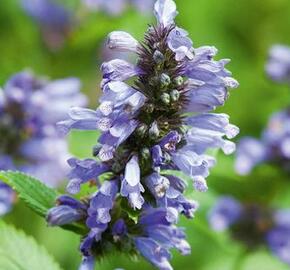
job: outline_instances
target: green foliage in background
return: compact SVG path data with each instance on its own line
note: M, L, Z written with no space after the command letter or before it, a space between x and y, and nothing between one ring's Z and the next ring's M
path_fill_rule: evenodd
M40 268L43 270L62 270L59 266L50 256L43 247L39 246L31 237L27 237L23 232L15 230L12 226L8 226L2 221L0 221L0 269L11 270L39 270Z
M195 47L203 45L215 45L219 50L218 58L232 58L230 69L241 86L232 93L225 107L219 109L231 116L231 122L241 127L241 136L248 135L259 136L270 114L285 107L290 101L289 89L285 86L273 83L265 76L264 67L268 50L275 43L290 44L290 0L176 0L179 11L177 23L189 31ZM0 5L0 86L4 83L11 74L27 68L34 70L38 74L58 78L69 76L79 77L83 83L83 90L89 97L91 107L96 107L100 90L99 86L100 76L99 68L102 61L102 49L107 33L116 29L128 31L140 39L149 22L153 22L153 17L147 16L130 9L120 16L113 18L101 13L87 13L79 7L77 0L69 1L60 1L75 10L79 21L69 36L63 48L55 52L48 51L42 41L38 26L21 10L18 0L1 0ZM195 218L191 221L181 220L181 224L185 227L192 250L192 255L184 257L174 253L173 265L175 269L196 270L282 270L290 269L275 258L264 248L249 254L245 253L244 247L230 239L228 233L216 233L211 231L206 222L207 211L221 194L232 194L242 200L257 201L279 207L290 207L290 178L279 170L266 165L257 168L251 176L245 177L237 176L233 169L233 158L219 154L217 166L208 178L209 192L202 194L190 191L188 195L199 201L201 206ZM64 270L73 270L77 268L81 258L78 252L79 235L57 228L48 228L44 220L36 215L19 200L12 213L4 218L5 222L12 224L34 238L49 251ZM16 259L23 258L24 263L29 263L30 244L25 244L25 237L0 222L0 253L9 251L8 246ZM72 154L80 158L91 156L91 147L96 143L98 134L94 132L75 132L68 137ZM113 255L100 262L96 269L109 270L120 268L131 270L141 267L145 270L154 269L145 261L132 262L124 255ZM55 199L56 194L48 193L44 202L49 204L39 206L40 201L31 202L32 206L38 208L38 212L44 214L45 210ZM42 260L39 269L59 269L51 259L47 259L47 268ZM8 181L17 190L23 188L20 182L13 181L10 174ZM0 258L0 269L11 270L19 269L1 265L4 261ZM31 259L46 260L41 248L40 254ZM17 255L18 248L11 245L25 245ZM6 243L10 238L16 241L19 236L20 242ZM38 249L33 241L28 240L33 242L33 252ZM34 188L25 191L35 192ZM25 196L24 201L30 201Z

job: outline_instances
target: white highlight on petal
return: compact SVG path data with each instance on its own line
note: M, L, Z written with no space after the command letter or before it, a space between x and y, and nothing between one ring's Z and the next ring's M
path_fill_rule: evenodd
M138 162L138 157L134 155L126 165L125 172L125 179L130 186L133 187L140 183L140 168Z
M113 111L113 103L110 101L105 101L101 103L99 107L99 109L103 115L107 116L111 114Z

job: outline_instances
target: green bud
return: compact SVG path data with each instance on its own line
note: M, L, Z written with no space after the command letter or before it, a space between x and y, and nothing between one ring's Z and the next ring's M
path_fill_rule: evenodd
M148 129L148 126L146 124L142 123L143 124L140 124L136 130L137 134L142 137L144 136Z
M156 50L153 55L153 60L154 58L155 63L159 64L163 63L165 58L163 54L158 50Z
M149 130L149 134L151 139L157 139L159 136L160 132L156 121L154 121L151 126Z
M163 93L160 98L161 98L162 102L167 105L170 104L170 95L167 93Z
M154 110L154 105L152 104L147 104L145 108L145 111L148 113L152 113Z
M163 128L167 130L167 128L168 130L170 126L168 122L166 121L167 122L163 122Z
M146 160L149 159L151 155L150 154L150 150L148 148L144 148L141 150L141 154L142 158Z
M164 73L162 73L160 77L160 81L161 85L162 88L166 87L170 85L171 81L170 77L166 74Z
M182 76L179 76L174 79L174 84L177 86L181 86L184 82L184 80Z
M173 102L174 101L175 102L179 100L180 96L180 92L179 91L175 89L176 90L172 90L170 94L170 96Z

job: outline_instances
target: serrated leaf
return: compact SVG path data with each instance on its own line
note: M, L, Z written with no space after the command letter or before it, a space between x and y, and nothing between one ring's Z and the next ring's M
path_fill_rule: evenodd
M26 236L22 231L18 231L14 228L6 224L2 221L0 221L0 269L7 270L40 270L38 269L47 270L62 270L59 266L54 260L47 252L44 248L38 245L33 238Z
M0 180L4 182L13 188L17 193L20 199L22 199L27 205L29 207L38 214L44 217L49 209L55 205L55 202L58 195L57 191L53 189L48 187L38 180L30 176L20 172L8 171L0 171Z
M21 199L25 202L27 206L42 217L46 217L47 213L50 208L54 207L58 196L60 195L57 191L47 186L38 180L32 177L21 172L13 171L0 171L0 180L12 187L15 190L19 197ZM75 223L62 226L61 227L66 230L72 231L78 234L83 235L87 233L87 229L82 224Z

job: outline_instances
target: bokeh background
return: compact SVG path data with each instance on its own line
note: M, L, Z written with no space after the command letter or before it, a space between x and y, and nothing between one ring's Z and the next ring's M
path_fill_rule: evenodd
M271 113L283 108L290 103L289 86L276 84L267 78L264 71L268 50L272 45L278 43L290 45L290 0L176 0L179 11L177 24L189 31L195 47L203 45L215 45L219 50L219 58L232 58L229 68L240 83L240 87L232 93L226 105L220 110L229 114L232 122L240 127L241 133L238 139L245 135L259 136ZM89 12L80 7L78 0L64 0L59 2L71 9L78 19L73 29L69 34L62 48L52 51L47 48L42 39L38 24L24 12L18 0L0 0L0 86L14 73L28 68L40 75L45 75L53 79L74 76L80 78L83 84L82 91L88 95L91 107L96 107L100 90L99 86L100 76L99 68L103 58L103 46L107 33L113 30L126 30L136 37L141 38L149 23L154 22L153 16L139 13L136 9L129 8L119 16L113 17L103 12ZM209 191L203 195L189 190L188 196L200 201L201 206L194 220L181 220L181 224L185 227L192 250L192 255L183 257L174 252L173 265L175 269L194 270L282 270L290 268L274 257L263 246L257 250L245 255L244 247L231 239L228 233L216 233L210 230L206 220L207 211L221 194L231 194L243 200L257 201L279 207L290 207L290 178L277 169L264 165L256 169L251 176L241 177L235 174L233 168L233 157L227 157L219 154L219 161L209 178ZM4 218L6 222L11 223L33 237L48 250L65 270L77 269L81 258L78 252L79 237L69 232L56 228L47 228L45 221L38 217L19 202L11 213ZM97 140L97 133L74 132L69 138L72 153L79 158L88 157L91 153L91 147ZM107 270L118 268L132 270L138 267L145 270L154 268L143 260L134 262L125 256L112 254L99 263L96 269Z

